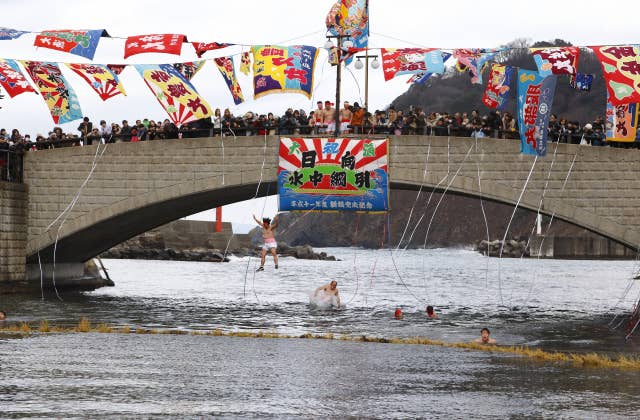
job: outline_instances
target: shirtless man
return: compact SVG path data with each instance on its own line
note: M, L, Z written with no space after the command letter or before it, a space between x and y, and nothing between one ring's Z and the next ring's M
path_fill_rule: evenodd
M324 123L324 115L323 102L318 100L317 105L317 110L315 110L314 115L315 119L313 122L314 125L316 130L316 134L325 132L325 128L323 127Z
M350 105L348 101L344 101L344 108L340 110L340 133L345 134L350 133L349 125L351 124L352 114Z
M334 280L327 284L319 287L315 290L314 295L315 297L321 291L322 291L328 295L332 295L336 297L337 301L337 306L340 307L341 303L338 290L337 287L337 282Z
M263 218L262 221L258 220L254 214L253 216L254 220L262 227L262 234L264 242L261 253L261 266L255 271L264 271L264 267L266 256L267 251L269 250L273 256L274 261L275 269L278 269L277 244L275 239L274 230L278 224L278 216L274 217L273 224L271 224L271 220L268 218Z
M326 128L326 132L330 134L334 133L336 127L335 114L335 110L332 106L332 103L329 101L325 101L325 109L323 114L324 116L324 123L327 127Z
M474 342L478 343L487 344L495 344L497 340L490 338L490 333L489 329L485 327L481 331L481 337L474 340Z

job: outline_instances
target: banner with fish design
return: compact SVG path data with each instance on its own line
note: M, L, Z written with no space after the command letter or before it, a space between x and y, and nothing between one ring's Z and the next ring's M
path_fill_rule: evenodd
M482 71L484 67L495 55L498 51L494 50L476 49L455 49L453 52L453 56L457 61L456 68L461 72L468 71L471 78L471 84L482 84Z
M334 36L341 35L339 36L349 35L348 38L343 39L343 42L350 39L353 48L367 48L368 44L369 30L368 0L338 0L332 7L326 17L326 27L329 33ZM339 57L347 66L352 62L353 55L344 53Z

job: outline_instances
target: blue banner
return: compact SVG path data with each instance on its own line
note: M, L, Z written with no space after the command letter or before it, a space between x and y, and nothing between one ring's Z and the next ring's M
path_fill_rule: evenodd
M6 40L13 39L17 38L26 33L30 33L27 31L23 31L7 28L0 28L0 40Z
M547 147L548 122L550 117L553 99L557 82L556 76L542 77L538 72L519 69L518 74L518 123L521 139L521 152L525 154L545 156Z
M389 207L388 192L388 140L307 138L280 138L278 179L279 207L280 211L351 211L374 212L387 211Z

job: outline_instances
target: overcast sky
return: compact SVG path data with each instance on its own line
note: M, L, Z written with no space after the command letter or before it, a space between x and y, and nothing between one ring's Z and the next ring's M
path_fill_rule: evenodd
M178 33L187 35L189 41L208 42L227 42L248 45L206 53L203 58L237 54L255 44L311 45L321 47L326 41L324 19L334 0L213 1L209 0L171 1L110 0L106 2L89 0L0 0L0 26L31 31L58 29L105 29L114 37L159 33ZM534 41L561 38L580 46L612 44L640 43L638 25L640 1L619 1L615 7L599 1L585 0L578 3L544 0L533 2L485 2L468 0L431 2L420 0L370 0L370 48L419 46L449 49L467 47L496 47L520 37ZM213 108L229 108L236 114L249 111L281 113L288 107L312 110L316 100L335 99L335 70L326 63L326 53L321 50L316 67L314 95L311 100L299 94L269 95L254 101L250 78L237 72L246 102L235 107L223 80L214 64L208 63L191 81ZM101 120L114 121L142 119L163 119L167 116L135 70L129 67L120 77L128 94L103 102L81 78L67 69L62 70L79 97L83 113L95 122ZM44 101L36 94L24 94L12 99L7 96L0 103L0 128L19 128L22 133L36 134L51 131L53 123ZM95 63L166 63L197 60L193 47L185 43L182 55L142 54L123 60L124 39L102 38L94 58ZM61 62L89 62L83 57L33 47L34 34L26 34L16 40L0 41L0 57ZM371 110L384 108L396 97L407 89L407 75L384 83L382 69L370 71L369 102ZM352 64L343 75L342 100L364 102L364 70L355 70ZM61 126L66 131L76 132L78 121ZM262 212L262 204L257 203L253 208ZM266 212L274 212L275 208L270 203Z

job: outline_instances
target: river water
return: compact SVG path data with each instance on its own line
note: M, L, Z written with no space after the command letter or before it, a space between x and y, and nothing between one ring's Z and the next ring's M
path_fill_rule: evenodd
M35 334L26 338L0 337L0 414L4 417L196 417L214 415L237 417L509 418L516 417L610 418L640 417L640 373L545 363L510 355L428 346L317 340L244 338L183 335L98 334ZM270 331L289 334L326 333L388 337L422 336L452 342L469 341L479 336L480 328L489 327L499 344L532 346L550 350L640 355L640 339L625 340L622 329L612 329L631 309L640 292L640 282L631 280L639 265L633 261L583 261L486 258L468 250L414 250L397 252L339 248L323 250L341 261L312 261L283 258L277 271L268 259L264 272L255 273L256 258L234 259L229 263L117 260L104 260L116 287L56 298L50 291L44 297L2 296L10 322L49 320L52 325L75 325L81 317L118 326L193 330ZM326 311L309 308L309 292L335 278L346 310ZM434 306L439 318L429 320L424 313L427 303ZM392 319L395 308L403 309L404 320Z

